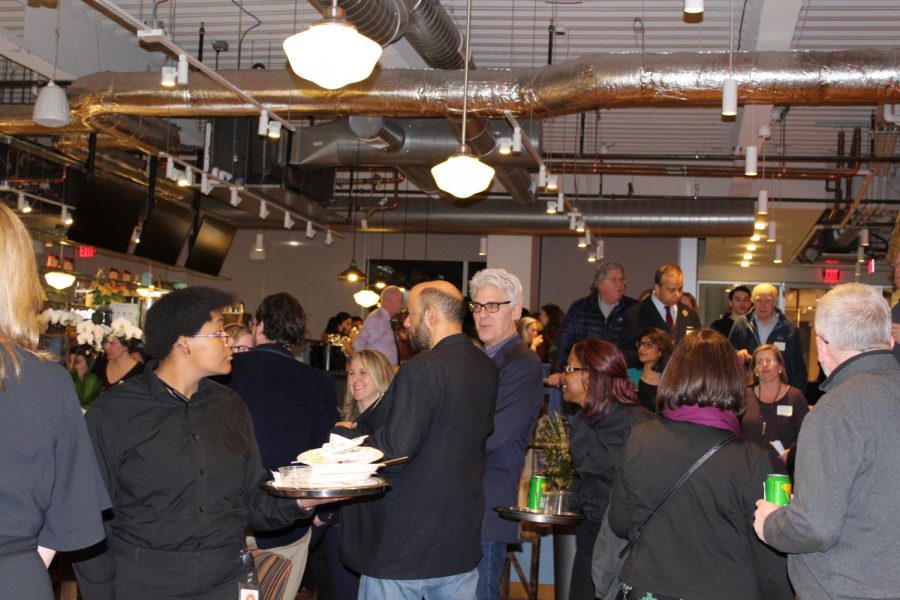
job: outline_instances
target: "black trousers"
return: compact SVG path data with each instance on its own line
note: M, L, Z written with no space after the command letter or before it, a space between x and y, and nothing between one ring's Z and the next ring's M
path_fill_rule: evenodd
M594 598L595 594L591 570L592 558L594 545L600 529L600 524L585 519L577 525L575 533L576 539L576 550L571 573L569 600L589 600Z

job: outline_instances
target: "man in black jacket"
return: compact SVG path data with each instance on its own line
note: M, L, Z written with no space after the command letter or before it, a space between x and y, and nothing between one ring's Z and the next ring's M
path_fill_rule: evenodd
M497 387L497 366L461 332L465 307L461 293L445 280L417 284L409 294L407 323L414 346L424 351L405 362L377 407L386 414L384 423L369 440L371 445L382 450L387 458L407 456L411 459L384 472L391 487L381 499L346 506L343 516L341 554L347 566L362 573L359 598L419 600L423 597L452 599L473 598L478 577L476 567L482 555L480 539L483 508L483 477L485 442L492 429Z
M552 374L547 380L547 385L557 387L564 377L561 371L571 349L577 342L589 339L600 339L610 342L623 350L633 349L635 332L631 331L625 316L629 308L637 301L625 295L626 282L624 266L615 262L605 262L597 268L590 295L573 302L567 313L562 327L557 336L557 349L551 369Z
M295 360L290 348L303 342L307 316L299 302L286 292L265 297L256 311L252 330L255 346L250 352L239 353L234 356L231 375L226 384L243 398L249 409L264 468L270 471L289 464L302 452L320 446L328 441L329 430L338 419L334 380L326 373ZM285 599L296 596L306 565L310 541L309 520L295 523L282 530L271 532L254 531L257 547L283 555L291 561L291 571L285 587Z

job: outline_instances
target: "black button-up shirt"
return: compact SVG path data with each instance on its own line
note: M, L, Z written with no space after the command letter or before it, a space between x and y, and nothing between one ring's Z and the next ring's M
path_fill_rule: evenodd
M257 487L267 476L263 469L248 410L239 396L224 386L204 379L189 402L173 394L149 367L144 374L113 388L98 399L86 417L102 474L113 504L114 518L110 524L113 537L139 547L170 551L219 548L242 543L245 528L268 530L279 528L312 513L300 508L294 500L273 497Z

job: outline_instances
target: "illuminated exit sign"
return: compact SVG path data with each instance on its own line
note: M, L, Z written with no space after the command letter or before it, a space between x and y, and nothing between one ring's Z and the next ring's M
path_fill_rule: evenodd
M95 247L91 246L81 245L77 245L77 258L93 258L95 255Z
M827 284L840 284L842 277L842 270L839 268L823 268L822 271L823 282Z

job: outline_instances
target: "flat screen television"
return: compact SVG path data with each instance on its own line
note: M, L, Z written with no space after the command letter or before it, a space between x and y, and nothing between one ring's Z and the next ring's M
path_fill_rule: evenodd
M140 243L135 246L134 255L172 265L176 263L182 248L191 230L193 219L193 211L186 206L164 201L157 201L153 206L147 218L144 222L141 230Z
M186 268L214 276L218 276L233 241L236 229L230 225L209 215L204 215L199 231L188 253L185 263Z
M85 176L70 170L66 185L66 199L75 205L74 222L68 230L68 238L77 242L119 252L127 252L133 232L147 198L147 189L121 180L95 176Z

